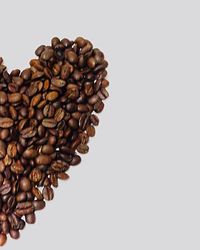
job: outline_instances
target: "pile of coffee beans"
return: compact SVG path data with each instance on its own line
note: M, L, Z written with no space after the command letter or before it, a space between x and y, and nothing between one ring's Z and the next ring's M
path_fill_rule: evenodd
M89 138L95 136L95 127L100 123L96 113L100 113L104 108L104 101L108 96L107 88L110 83L106 79L108 62L104 59L104 54L98 49L93 47L91 42L81 37L76 38L75 41L54 37L51 41L51 46L40 45L35 52L37 59L30 60L30 67L21 72L18 68L9 73L3 63L4 59L0 58L0 247L6 243L8 234L14 239L18 239L20 235L20 230L24 229L26 223L32 224L36 222L35 211L45 208L45 202L54 199L54 190L58 185L58 180L66 180L70 177L66 172L70 166L75 166L81 162L80 154L89 153Z

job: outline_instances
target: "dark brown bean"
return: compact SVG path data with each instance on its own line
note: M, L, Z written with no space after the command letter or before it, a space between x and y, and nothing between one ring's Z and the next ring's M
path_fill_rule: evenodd
M57 91L52 91L48 93L46 97L47 100L49 101L53 101L58 98L59 95Z
M31 189L31 185L30 180L26 177L22 177L20 181L20 188L21 190L26 192L30 190Z
M42 210L46 205L44 201L40 201L37 200L33 201L33 205L35 210L37 211L38 210Z
M75 155L70 163L70 165L74 166L80 164L81 160L81 157L79 155Z
M6 103L7 101L7 94L5 92L1 91L0 92L0 104L2 105Z
M6 234L1 233L0 236L0 246L6 245L5 244L7 240L7 238Z
M15 230L11 229L10 232L10 237L13 239L19 239L20 237L20 232L17 230Z
M6 153L6 143L5 145L4 141L0 140L0 159L3 159L5 157Z
M45 200L49 201L53 199L54 197L54 192L52 188L47 186L48 187L44 187L42 192Z
M31 159L35 158L38 154L37 150L36 150L32 148L29 148L25 150L23 154L23 157L27 159Z
M40 181L42 178L42 173L40 169L38 168L34 168L31 172L29 176L30 180L36 183Z
M66 85L66 81L65 81L62 79L52 78L51 83L55 86L59 88L61 88L65 86Z
M48 128L52 128L56 127L57 123L55 119L43 119L42 124L43 126Z
M25 215L26 222L29 224L34 224L36 221L36 217L34 213L30 214Z
M14 122L11 118L7 117L0 117L0 128L9 128L13 126Z
M84 154L88 153L89 149L88 145L86 144L79 144L78 148L77 146L77 151L82 154Z

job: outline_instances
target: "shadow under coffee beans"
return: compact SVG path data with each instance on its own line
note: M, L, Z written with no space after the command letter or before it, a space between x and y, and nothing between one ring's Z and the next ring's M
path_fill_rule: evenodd
M30 67L22 71L15 69L9 74L0 57L0 247L6 243L8 233L14 239L18 239L20 235L20 230L24 229L26 223L32 224L36 222L35 211L43 209L46 201L52 200L54 196L53 187L58 187L58 179L66 180L70 177L66 172L70 166L75 166L81 162L81 158L78 153L84 154L89 152L89 137L95 136L95 127L100 123L96 113L100 113L104 108L104 101L108 96L107 88L110 83L106 79L108 62L104 59L104 54L98 49L93 47L91 42L83 38L79 37L72 41L65 38L61 40L56 37L51 40L51 46L40 45L35 52L37 59L30 60Z

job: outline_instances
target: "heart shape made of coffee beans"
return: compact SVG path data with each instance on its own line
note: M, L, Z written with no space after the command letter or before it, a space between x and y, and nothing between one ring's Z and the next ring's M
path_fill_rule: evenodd
M58 179L66 180L70 177L66 172L70 166L74 166L80 163L81 159L78 153L83 154L89 152L88 140L95 135L95 126L99 125L99 120L95 113L100 113L104 107L103 101L109 96L106 88L110 84L106 79L108 62L104 59L104 54L98 49L93 47L91 42L81 37L76 38L75 41L54 37L51 41L51 46L42 45L34 52L38 58L30 60L30 67L22 71L16 69L8 73L0 57L0 247L6 243L8 234L14 239L19 239L20 231L24 228L26 223L32 224L36 221L35 211L43 209L46 201L52 200L54 196L53 187L58 187Z

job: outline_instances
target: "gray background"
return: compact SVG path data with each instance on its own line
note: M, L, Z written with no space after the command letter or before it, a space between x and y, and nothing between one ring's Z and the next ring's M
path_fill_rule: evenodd
M83 157L82 164L70 170L71 178L68 182L61 183L56 191L54 202L50 202L45 210L37 214L37 223L33 226L27 226L19 241L10 240L4 249L64 249L77 250L81 249L94 250L110 249L141 250L155 250L200 249L200 172L199 168L200 130L199 115L200 85L200 28L199 1L160 1L130 0L116 1L112 0L90 1L37 1L8 1L1 1L0 54L10 69L27 67L29 60L34 57L34 50L41 44L49 44L52 36L67 37L71 39L81 35L91 40L95 46L103 50L109 62L110 98L106 103L105 111L100 116L100 124L95 138L91 140L89 154Z

